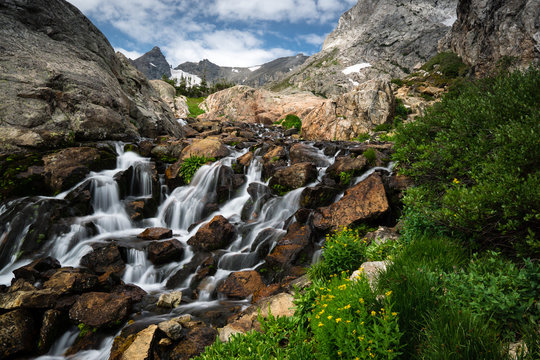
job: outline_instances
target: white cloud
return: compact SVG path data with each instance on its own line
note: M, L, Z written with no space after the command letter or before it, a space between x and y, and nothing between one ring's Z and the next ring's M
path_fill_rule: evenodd
M121 52L123 54L128 58L134 60L142 56L143 54L137 51L131 51L121 48L115 48L115 51Z
M321 46L326 38L327 35L322 35L311 33L313 34L298 35L298 39L312 45Z

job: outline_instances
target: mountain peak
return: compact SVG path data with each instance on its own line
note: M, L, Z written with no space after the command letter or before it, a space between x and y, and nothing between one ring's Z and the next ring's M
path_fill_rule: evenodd
M132 61L135 67L144 74L145 74L148 79L161 79L164 74L168 77L171 77L171 73L170 66L165 57L158 46L154 46L152 49L140 57Z

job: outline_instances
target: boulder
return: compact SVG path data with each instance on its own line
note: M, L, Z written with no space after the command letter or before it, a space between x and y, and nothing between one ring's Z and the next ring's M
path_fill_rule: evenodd
M340 191L338 187L332 186L327 186L322 184L318 184L313 187L306 187L302 192L300 200L300 206L304 208L315 209L315 208L327 206L331 204Z
M39 258L35 260L28 264L14 270L13 271L14 276L15 274L15 279L24 279L34 284L38 280L43 279L43 273L52 270L60 268L60 263L55 259L51 257L46 257L44 258Z
M155 228L148 228L138 235L136 236L139 238L145 240L158 240L170 238L172 237L172 230L170 229L158 227L153 227Z
M200 251L211 251L224 248L230 244L234 239L236 235L236 231L234 227L227 219L220 215L217 215L208 223L202 226L193 237L189 239L187 243L191 246Z
M134 139L140 136L153 137L165 133L181 136L181 130L168 106L162 102L145 77L133 67L122 54L117 55L103 34L76 8L68 2L59 0L37 0L27 4L16 0L4 0L0 14L0 42L3 48L2 77L0 84L0 118L7 119L0 127L0 151L15 151L29 147L54 147L79 140Z
M50 309L45 311L43 315L42 323L39 334L38 349L40 353L45 353L56 340L59 335L65 330L66 325L64 320L63 315L59 310Z
M229 155L229 151L227 147L225 147L221 141L216 139L206 138L204 139L197 139L193 141L193 143L182 150L181 159L185 159L194 156L204 156L207 158L212 158L217 159L225 157Z
M265 258L267 264L271 267L282 270L289 267L298 259L301 254L306 254L307 247L312 244L312 232L309 226L295 223L290 225L286 235L278 241L276 245L269 254Z
M275 190L277 189L287 191L303 187L317 179L318 171L316 166L311 163L305 162L295 164L288 167L276 170L270 181L269 186Z
M378 174L373 174L365 180L345 191L344 196L337 202L327 207L317 209L313 218L313 225L317 228L323 230L336 230L344 226L348 227L359 221L367 221L376 219L387 212L390 208L387 199L384 187L381 178Z
M153 348L156 342L158 326L156 325L150 325L149 327L137 333L132 342L122 354L120 358L122 360L149 360L153 358Z
M367 159L363 156L354 157L348 156L339 156L332 165L328 167L326 171L326 175L331 178L337 182L342 182L341 173L346 173L351 177L358 176L369 167Z
M394 228L379 226L379 228L375 231L367 233L365 237L369 242L377 244L381 244L385 243L389 241L396 241L399 239L399 235Z
M326 101L307 115L302 122L302 135L309 140L351 140L363 133L369 133L378 125L392 121L394 108L394 96L390 83L382 80L370 80L359 85L355 90Z
M260 329L260 325L257 320L259 315L265 318L271 314L276 317L289 317L294 315L295 309L294 298L291 294L285 293L281 293L261 300L256 304L251 306L234 317L225 327L218 329L219 335L219 339L223 342L228 341L231 335L239 333L245 333L254 329L256 330Z
M10 312L0 315L0 358L5 359L17 355L27 354L32 352L36 345L36 325L31 314L25 310L15 310Z
M88 273L88 270L81 269L77 269L70 267L65 267L57 270L43 285L43 289L51 289L55 292L61 294L70 294L86 292L94 289L98 282L98 278L95 275Z
M181 243L175 239L170 240L162 241L155 241L150 243L147 248L148 256L149 260L155 265L159 265L167 263L174 261L180 261L182 258L184 253L184 249Z
M132 221L140 221L146 218L154 217L157 211L157 206L155 200L152 198L144 198L146 199L136 200L132 201L126 204L126 210Z
M309 93L300 93L292 95L275 93L261 89L256 89L243 85L239 85L210 95L198 106L206 112L199 117L206 119L217 119L222 118L251 123L261 123L270 125L277 121L282 119L289 114L294 114L302 118L311 110L320 104L324 99Z
M175 318L170 320L164 321L158 324L158 328L162 331L172 340L176 341L180 339L183 335L182 328L183 330L182 323L177 319L179 318Z
M116 244L108 244L104 246L96 246L93 251L83 256L80 261L80 265L88 268L98 274L102 274L108 272L120 274L124 271L125 263L119 248Z
M263 161L266 162L274 162L278 160L286 160L287 158L287 154L286 149L282 146L274 146L262 156Z
M176 344L169 354L169 359L174 360L187 360L202 353L206 347L212 345L215 341L217 334L216 330L201 323L187 323L188 328L184 338Z
M304 143L300 142L291 146L289 152L289 156L292 164L307 162L311 163L319 167L325 167L330 164L324 155L321 154L317 148L311 145Z
M74 148L67 148L43 157L46 184L55 192L67 190L85 178L88 173L92 170L99 170L107 168L114 168L116 164L114 155L89 147L78 147Z
M265 286L260 275L257 271L252 270L248 271L232 272L225 281L218 286L217 291L231 298L238 298L242 299L252 295L258 290L259 290Z
M386 261L374 261L372 262L366 262L361 265L359 269L355 271L351 274L350 279L353 280L357 279L363 276L367 279L373 291L376 289L376 285L379 275L385 271L390 262Z
M253 158L254 157L253 152L249 151L248 152L237 159L237 163L242 166L246 169L249 167Z
M54 307L56 301L59 295L56 291L49 289L41 289L39 290L22 290L0 294L0 309L4 309L8 310L21 308L34 309L45 309Z
M91 292L81 295L69 311L69 315L70 319L79 323L83 323L88 326L95 327L116 326L125 320L129 313L131 302L129 298L117 293Z
M182 292L180 291L175 291L168 293L164 293L160 295L157 303L156 306L164 308L173 308L178 307L181 303L182 296Z

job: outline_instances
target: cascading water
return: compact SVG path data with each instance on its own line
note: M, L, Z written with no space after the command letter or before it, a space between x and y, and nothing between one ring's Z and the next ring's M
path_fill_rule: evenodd
M244 175L245 182L220 204L212 207L219 202L218 190L220 177L226 168L231 168L234 161L248 151L233 151L231 155L199 169L189 185L178 187L169 194L154 194L161 187L166 188L162 180L159 185L150 160L131 152L124 152L122 145L117 143L116 149L118 154L116 169L92 173L82 182L54 198L59 200L67 198L69 194L81 188L87 188L91 194L91 214L73 219L68 230L47 242L38 255L55 257L64 266L79 266L80 259L92 250L95 244L121 241L125 249L125 268L122 279L126 284L135 284L150 293L157 295L164 291L189 288L194 276L194 271L171 288L170 281L180 269L188 265L196 255L187 243L203 225L217 215L221 215L235 225L238 234L226 249L220 250L215 273L204 278L197 286L198 296L193 301L174 310L175 313L189 312L197 308L220 305L216 298L215 287L233 271L255 269L264 263L264 257L285 233L289 221L299 208L299 200L304 188L293 190L282 196L262 195L269 184L262 179L263 164L256 152ZM174 236L184 247L183 259L156 266L149 260L146 250L147 242L135 239L148 226L171 228ZM151 198L161 201L155 217L137 221L131 219L126 208L127 201L145 200ZM65 333L42 359L63 359L61 354L74 340L73 330ZM95 359L107 358L113 338L104 339L100 350L80 352L75 359ZM334 162L334 157L325 156L321 150L313 147L313 155L317 160L319 172L318 181L322 179L327 167ZM29 260L18 261L13 253L11 261L0 273L0 281L7 285L12 278L11 271L29 262ZM130 173L123 189L119 184L123 175ZM249 200L253 202L251 211L242 212ZM260 188L261 194L254 195L253 188ZM9 206L2 206L0 214L9 210Z

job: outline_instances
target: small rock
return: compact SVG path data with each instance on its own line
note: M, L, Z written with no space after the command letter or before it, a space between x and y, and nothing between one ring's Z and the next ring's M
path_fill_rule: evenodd
M117 325L125 320L130 310L130 304L131 302L129 298L117 293L90 292L80 296L69 312L70 319L87 325L93 327L100 327Z
M155 265L159 265L167 263L174 261L178 261L182 259L184 253L184 249L181 243L175 239L170 240L162 241L156 241L149 244L147 249L148 255L149 260Z
M156 306L166 308L174 308L180 305L182 297L182 292L180 291L173 291L173 292L161 294L156 305Z
M305 162L294 164L294 165L276 170L271 179L269 185L272 188L280 187L287 191L305 186L317 179L318 171L316 166L310 163Z
M172 230L165 228L157 227L153 227L155 228L148 228L138 235L136 236L139 238L146 240L159 240L168 238L172 237Z
M108 272L120 274L124 271L125 265L118 247L116 244L108 244L106 245L97 247L91 252L83 256L80 261L80 265L88 268L98 274L102 274Z
M188 244L198 250L203 251L211 251L223 248L228 245L233 241L236 234L236 231L234 227L227 219L220 215L213 218L210 222L202 226L192 238L188 240Z
M149 360L153 358L152 353L153 348L156 338L157 325L150 325L149 327L139 332L131 344L124 352L122 355L121 360Z
M165 333L169 338L175 341L179 340L182 336L183 335L182 330L183 328L180 322L179 322L175 319L170 319L172 320L164 321L158 324L159 329Z

